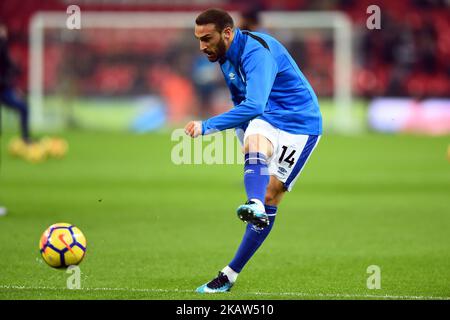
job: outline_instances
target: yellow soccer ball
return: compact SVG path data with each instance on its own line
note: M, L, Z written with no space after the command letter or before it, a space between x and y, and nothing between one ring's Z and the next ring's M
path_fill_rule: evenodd
M9 152L12 156L19 157L23 156L25 153L27 146L25 142L20 138L18 138L16 137L11 140L8 147Z
M35 163L41 162L45 160L47 156L45 149L39 144L37 143L33 143L26 146L25 151L23 155L24 158L30 162Z
M73 225L66 223L58 223L52 225L43 232L39 243L39 247L43 260L50 266L56 268L61 268L79 264L83 259L85 255L87 246L86 239L80 229Z
M42 139L41 143L44 148L49 156L52 157L57 158L61 158L65 156L68 150L68 145L67 141L61 138L47 138L49 137Z

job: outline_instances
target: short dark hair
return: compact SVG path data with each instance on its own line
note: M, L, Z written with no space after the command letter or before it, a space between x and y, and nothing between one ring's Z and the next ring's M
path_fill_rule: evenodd
M214 8L212 9L208 9L199 14L194 22L198 25L214 24L217 31L221 32L227 27L234 28L234 23L232 18L225 10L219 9Z

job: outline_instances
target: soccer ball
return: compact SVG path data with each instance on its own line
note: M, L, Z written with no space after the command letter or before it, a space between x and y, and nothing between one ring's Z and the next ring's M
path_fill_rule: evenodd
M52 138L46 137L41 140L42 147L43 146L47 153L50 157L59 158L57 159L63 158L66 154L68 150L68 145L67 141L61 138Z
M9 152L12 156L17 157L23 156L25 152L27 147L25 142L20 138L19 138L15 137L17 138L12 139L9 144Z
M34 143L27 146L23 156L24 156L24 158L30 162L34 163L38 163L44 161L46 158L46 152L44 148L39 144L38 143Z
M39 245L41 255L46 263L52 267L57 268L66 267L72 265L78 265L84 258L86 250L86 239L80 229L73 225L66 223L58 223L52 225L42 234Z

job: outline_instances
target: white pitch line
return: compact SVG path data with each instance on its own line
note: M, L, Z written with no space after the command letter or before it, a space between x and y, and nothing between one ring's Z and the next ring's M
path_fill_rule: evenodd
M292 296L316 297L325 298L379 298L383 299L406 300L450 300L450 297L421 296L392 295L387 295L353 294L343 294L313 293L288 292L284 293L263 293L256 292L250 294L259 295L269 295Z
M172 289L173 290L165 289L158 289L136 288L90 288L70 289L62 287L52 287L38 286L40 287L32 286L5 285L0 285L0 289L23 290L41 290L64 291L121 291L134 292L165 293L192 293L192 290L188 290Z
M308 297L331 298L377 298L384 299L407 300L450 300L450 297L426 296L391 295L350 294L314 293L290 292L251 292L247 293L233 293L233 295L239 295L246 296L250 295L269 296L289 296ZM194 290L174 289L160 289L138 288L86 288L77 289L80 291L115 291L136 292L159 293L194 293ZM69 289L61 287L51 287L39 286L35 287L29 286L7 285L0 285L0 289L13 290L41 290L64 291L73 291Z

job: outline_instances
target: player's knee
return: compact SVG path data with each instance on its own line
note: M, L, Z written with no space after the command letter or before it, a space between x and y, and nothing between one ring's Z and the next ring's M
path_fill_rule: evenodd
M268 189L265 196L265 204L268 205L278 205L279 202L281 198L281 194L275 190L273 189Z
M29 111L27 106L26 103L19 101L13 101L8 104L10 108L17 110L15 111L17 112L28 115Z
M268 205L272 205L275 199L274 194L274 193L268 191L267 193L266 191L265 200L265 204Z
M272 147L270 142L268 139L261 135L251 135L246 139L245 143L244 148L245 153L255 152L259 152L265 154L269 158L272 154Z
M250 136L246 141L244 148L245 153L254 152L260 152L259 148L258 147L258 143L257 139L252 136Z
M265 196L265 204L268 205L274 206L278 206L283 196L286 191L284 184L280 181L273 177L271 177L271 180L268 186Z

